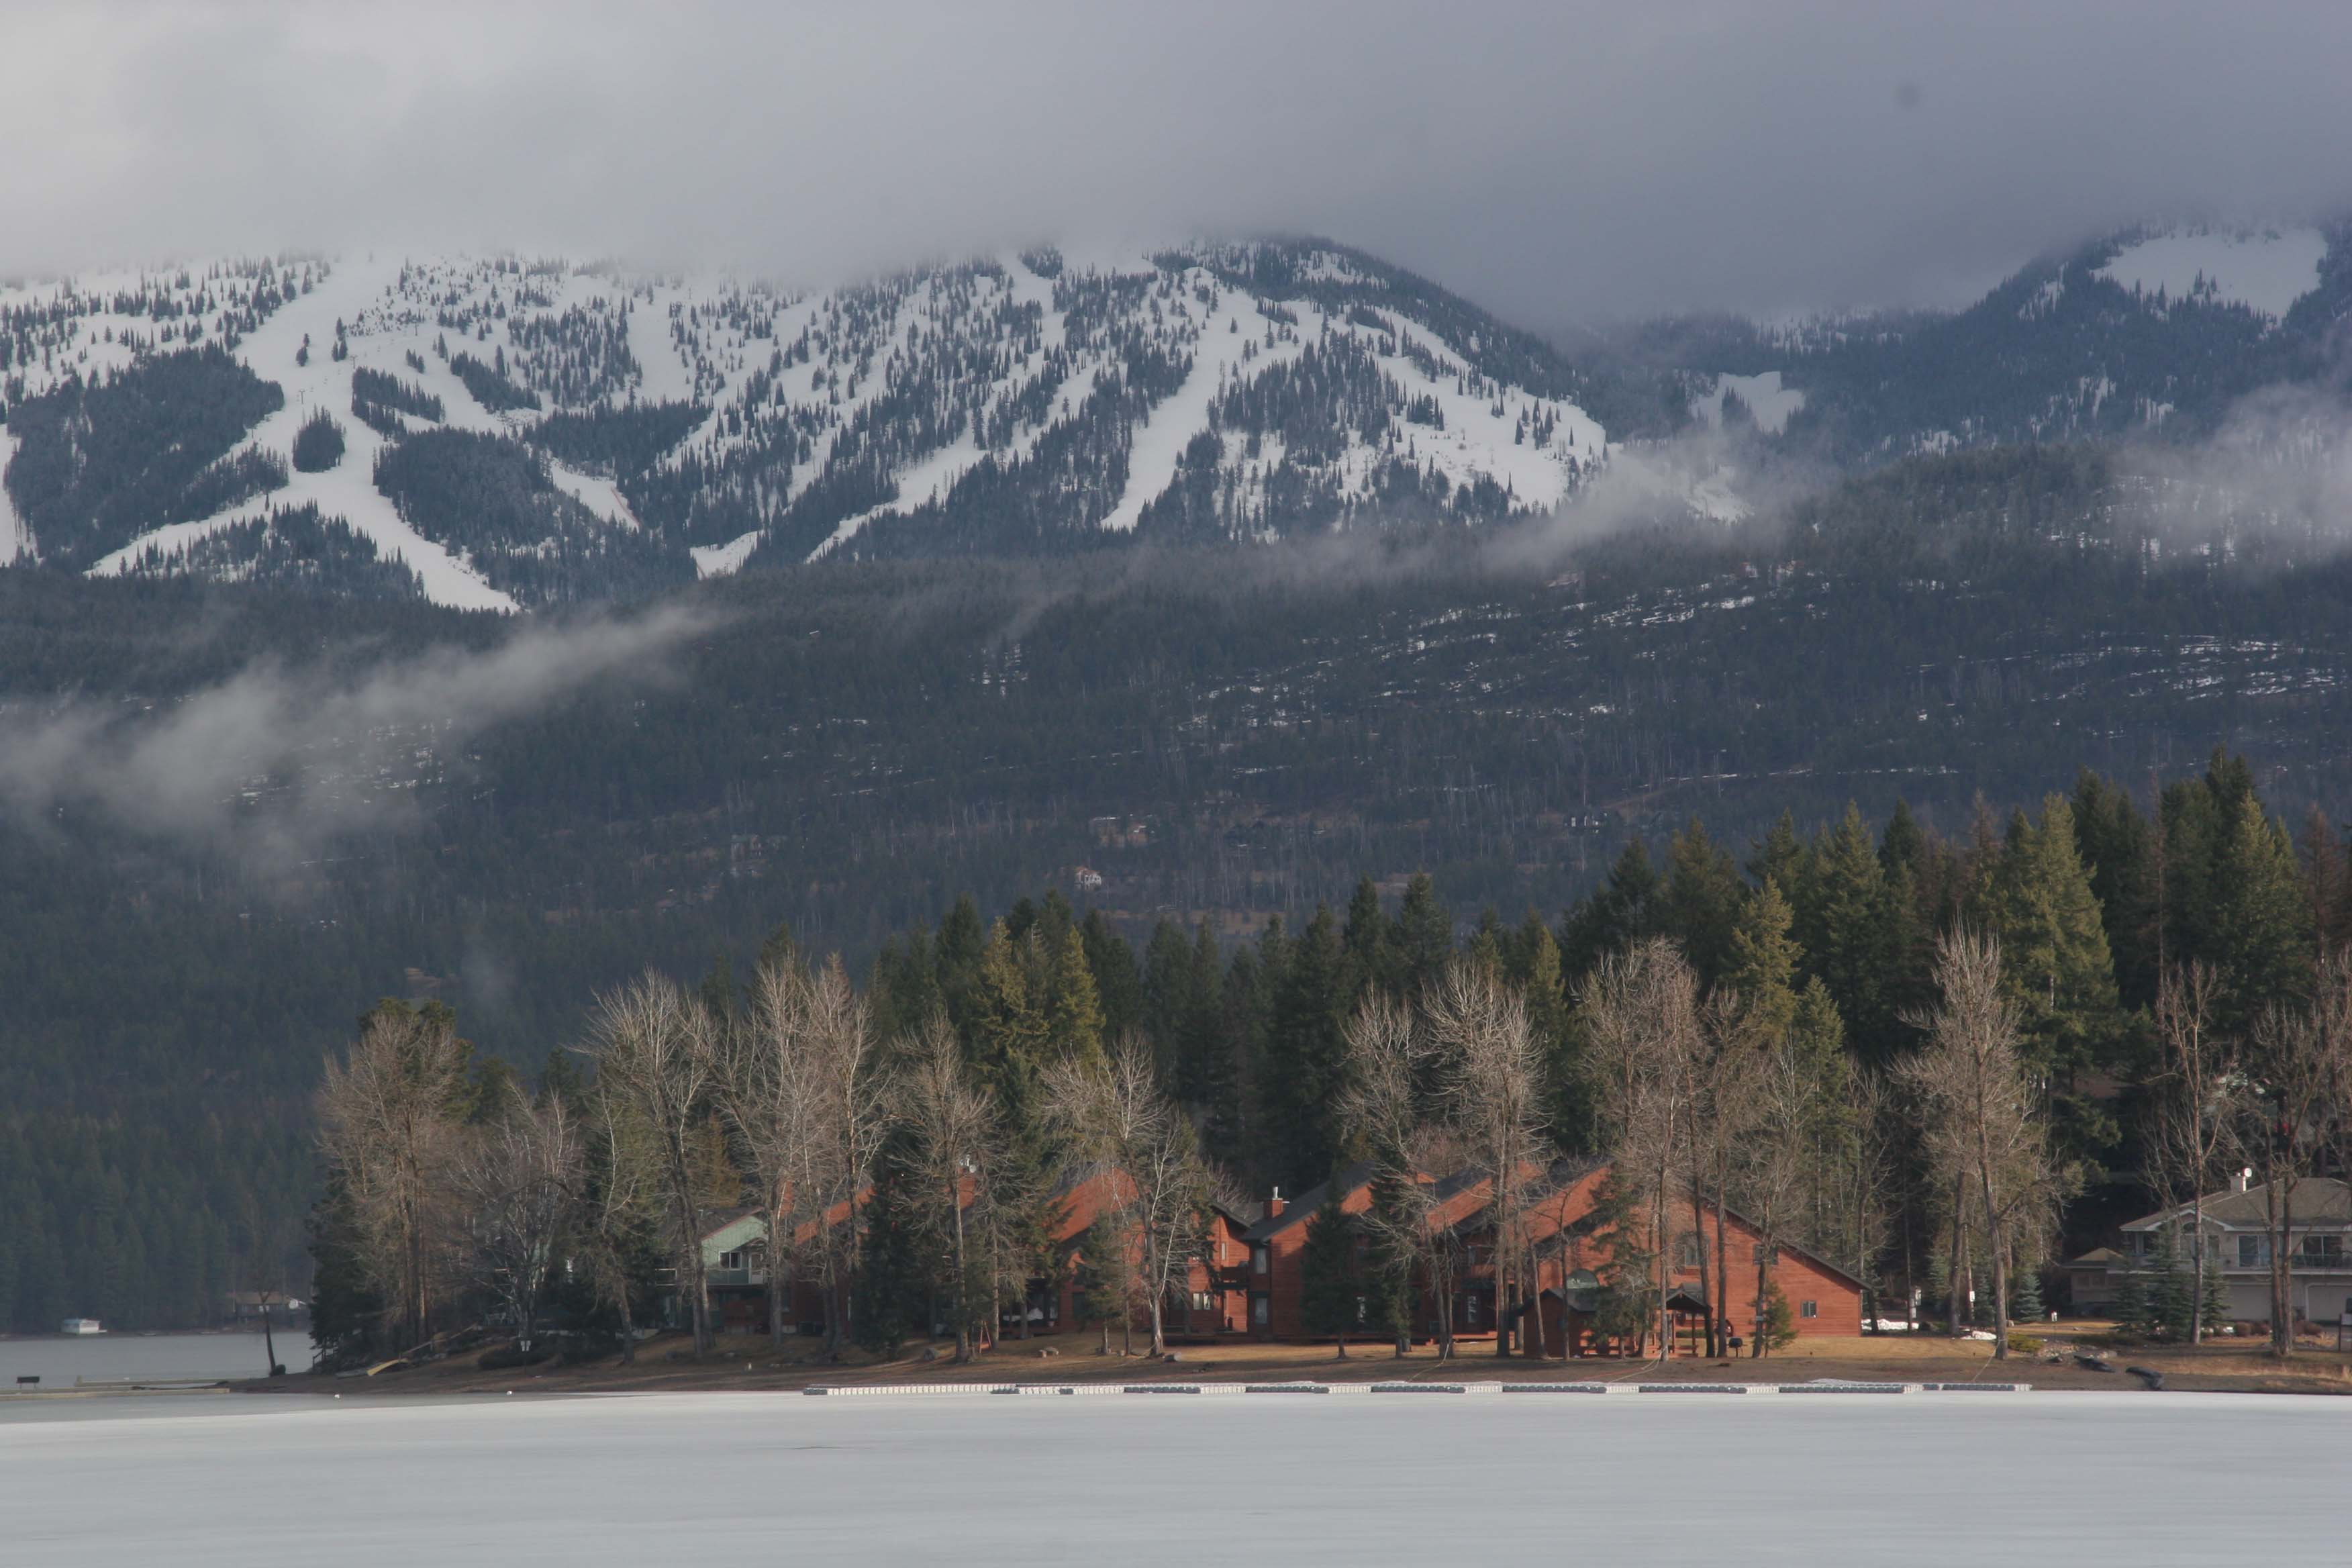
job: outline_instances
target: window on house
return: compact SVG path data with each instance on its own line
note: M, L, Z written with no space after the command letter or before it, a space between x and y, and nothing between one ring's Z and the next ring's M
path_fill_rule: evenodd
M1253 1248L1252 1258L1252 1268L1254 1273L1263 1275L1270 1273L1270 1249L1267 1246L1258 1245Z
M744 1267L744 1253L740 1250L723 1252L719 1260L720 1268L727 1270L739 1270Z
M1695 1269L1700 1267L1702 1257L1702 1241L1698 1234L1685 1234L1679 1240L1679 1267L1685 1269Z
M2242 1268L2263 1267L2268 1261L2266 1238L2253 1236L2241 1236L2238 1239L2238 1265Z
M1819 1314L1818 1301L1811 1300L1804 1300L1800 1304L1800 1317L1805 1319L1816 1319Z
M1270 1317L1270 1300L1265 1294L1254 1294L1251 1300L1251 1320L1254 1325L1263 1327L1268 1324Z
M2344 1259L2343 1237L2336 1235L2307 1236L2302 1238L2299 1249L2301 1262L2332 1268L2340 1266Z

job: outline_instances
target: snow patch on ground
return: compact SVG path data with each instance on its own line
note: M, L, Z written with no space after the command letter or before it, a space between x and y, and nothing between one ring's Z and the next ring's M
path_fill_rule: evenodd
M0 482L0 566L12 565L31 555L34 542L16 512L5 482ZM4 481L5 473L19 443L17 437L4 426L0 426L0 481Z
M636 531L642 526L614 481L574 469L561 463L550 461L550 476L558 489L577 500L600 517L618 526Z
M1242 369L1244 348L1255 343L1258 353L1248 363L1248 378L1255 379L1275 365L1297 359L1320 328L1320 315L1305 306L1296 307L1298 321L1295 338L1265 349L1262 338L1270 323L1244 296L1223 292L1195 348L1190 371L1177 390L1160 402L1131 434L1127 482L1118 502L1099 524L1107 531L1129 531L1136 527L1145 507L1171 486L1186 447L1207 424L1210 406L1223 388L1226 374ZM1238 320L1240 331L1231 331L1226 323Z
M2295 227L2238 233L2210 230L2186 230L2151 237L2126 246L2094 275L2150 296L2161 289L2170 300L2182 300L2197 290L2200 279L2216 300L2242 304L2273 319L2284 316L2294 301L2319 286L2319 268L2327 249L2326 237L2315 228Z
M1734 395L1753 413L1758 429L1775 436L1784 432L1789 418L1805 405L1805 394L1800 389L1782 385L1782 373L1776 370L1750 375L1718 374L1713 391L1691 403L1692 415L1715 427L1720 427L1726 393Z
M312 291L284 305L239 345L236 355L261 377L278 382L287 395L284 407L263 420L235 450L264 447L288 458L299 426L322 407L344 427L345 451L336 467L317 474L290 471L289 486L196 521L171 524L144 533L91 567L90 575L120 574L152 551L166 558L184 553L191 543L237 522L264 517L271 510L315 503L323 517L340 517L373 542L381 556L401 560L417 574L427 599L450 607L512 612L520 607L510 596L491 585L466 561L412 529L373 482L373 461L390 442L350 414L352 371L362 362L418 380L402 353L432 341L430 327L352 339L352 357L339 363L331 356L337 320L353 323L399 275L398 260L346 258ZM475 404L460 384L444 370L425 377L442 396L452 426L497 430L509 427ZM307 333L310 340L309 363L299 366L294 361Z
M705 578L730 575L740 570L756 548L762 535L761 531L752 530L722 545L688 547L699 578Z

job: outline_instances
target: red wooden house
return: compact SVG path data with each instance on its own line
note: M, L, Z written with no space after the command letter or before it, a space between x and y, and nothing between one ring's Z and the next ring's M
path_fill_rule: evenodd
M1609 1168L1604 1163L1560 1162L1539 1178L1522 1215L1526 1245L1533 1255L1537 1316L1548 1355L1591 1354L1632 1347L1603 1343L1592 1327L1601 1280L1612 1262L1612 1227L1603 1205ZM1666 1282L1669 1308L1684 1326L1703 1328L1714 1296L1733 1333L1754 1334L1755 1268L1761 1231L1736 1210L1703 1209L1695 1226L1685 1202L1675 1225L1675 1254ZM1371 1205L1370 1168L1360 1164L1286 1206L1276 1197L1266 1218L1248 1231L1252 1331L1266 1339L1308 1339L1302 1318L1307 1226L1335 1193L1342 1214L1363 1214ZM1427 1179L1435 1203L1431 1224L1449 1228L1457 1258L1451 1318L1455 1340L1494 1339L1500 1321L1522 1322L1531 1307L1525 1300L1497 1301L1489 1179L1478 1171ZM1790 1303L1794 1329L1800 1336L1858 1334L1861 1331L1861 1281L1791 1243L1777 1244L1766 1275ZM1413 1338L1425 1342L1439 1337L1440 1307L1424 1284L1416 1310ZM1728 1284L1717 1280L1718 1233L1728 1265ZM1699 1254L1705 1248L1705 1289Z

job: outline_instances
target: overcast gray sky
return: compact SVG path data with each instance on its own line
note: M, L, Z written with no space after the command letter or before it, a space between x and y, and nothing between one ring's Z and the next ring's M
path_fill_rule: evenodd
M877 268L1034 238L1142 238L1271 229L1324 232L1425 272L1517 321L1541 326L1711 305L1758 311L1960 300L2042 248L2144 216L2270 217L2352 207L2352 3L1903 4L1407 4L892 5L10 5L0 0L0 272L298 245L488 246L617 255L654 264L750 268L814 285Z

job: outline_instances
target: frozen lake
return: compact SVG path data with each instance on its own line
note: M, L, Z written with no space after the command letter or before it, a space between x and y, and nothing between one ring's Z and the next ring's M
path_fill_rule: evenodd
M758 1394L450 1401L231 1396L0 1405L6 1560L50 1565L331 1561L341 1565L761 1563L1410 1563L1419 1568L1531 1551L1547 1562L1984 1564L2014 1561L2154 1564L2330 1560L2340 1551L2352 1399L2056 1393L2006 1396L1473 1396L834 1399Z
M0 1340L0 1390L14 1388L17 1375L38 1375L44 1388L72 1388L77 1377L255 1377L268 1374L264 1335L256 1333L60 1336ZM306 1328L277 1331L274 1341L278 1360L291 1371L307 1370L312 1354Z

